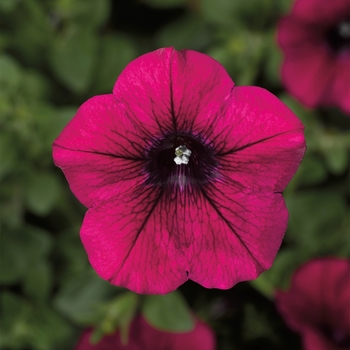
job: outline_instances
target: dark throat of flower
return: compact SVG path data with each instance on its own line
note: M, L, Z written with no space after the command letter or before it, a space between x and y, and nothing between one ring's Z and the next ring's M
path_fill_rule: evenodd
M338 53L340 53L346 51L350 51L350 18L347 18L330 28L326 34L327 42L333 52Z
M184 190L189 189L193 190L198 189L202 186L211 182L217 177L217 173L218 163L216 159L214 150L197 136L181 133L164 136L163 138L153 140L152 145L148 152L145 170L148 176L147 185L160 186L167 190L173 191L179 189Z

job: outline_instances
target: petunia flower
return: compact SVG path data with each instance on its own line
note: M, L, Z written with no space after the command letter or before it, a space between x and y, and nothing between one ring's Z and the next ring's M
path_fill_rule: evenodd
M278 291L276 297L277 306L280 312L290 327L295 331L301 334L303 345L305 350L336 350L349 349L350 345L350 260L334 258L324 258L311 261L298 269L294 274L291 283L290 289L286 292Z
M282 67L282 80L288 91L305 105L309 107L326 106L337 106L350 115L350 0L296 0L290 13L280 21L278 28L278 42L284 53L284 61Z
M122 286L139 293L168 293L189 279L209 288L229 288L240 281L253 279L271 266L286 230L288 215L282 193L299 166L305 150L303 126L291 111L272 94L259 87L236 87L222 66L207 55L188 50L178 51L168 48L148 53L131 62L120 75L111 94L93 97L82 105L75 116L54 142L53 153L55 164L62 168L74 194L88 208L81 231L81 238L91 264L100 276L115 285Z
M168 333L155 329L148 324L141 316L135 318L130 327L128 339L128 343L124 345L121 340L119 332L116 332L103 338L95 345L91 345L90 338L92 333L91 329L85 330L80 339L75 349L76 350L157 350L213 350L217 347L214 333L210 327L201 321L197 320L195 324L195 328L191 331L186 333Z

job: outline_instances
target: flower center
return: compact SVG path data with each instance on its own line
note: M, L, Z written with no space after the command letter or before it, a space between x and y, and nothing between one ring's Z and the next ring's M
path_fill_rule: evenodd
M176 157L175 156L174 160L177 165L185 164L188 164L189 160L189 156L190 156L192 152L185 146L183 144L175 149L175 153Z
M331 28L327 33L327 41L332 50L337 53L347 50L350 50L350 18L339 23Z
M340 330L335 330L328 326L324 325L320 327L321 333L329 340L334 344L341 349L349 349L350 343L350 338L349 334L347 334Z
M148 176L147 184L155 186L163 186L167 188L174 188L179 187L183 189L189 186L193 188L197 188L217 178L218 171L217 170L218 165L213 148L208 145L197 136L185 134L172 134L160 139L153 140L153 144L147 153L147 162L145 166L145 170Z

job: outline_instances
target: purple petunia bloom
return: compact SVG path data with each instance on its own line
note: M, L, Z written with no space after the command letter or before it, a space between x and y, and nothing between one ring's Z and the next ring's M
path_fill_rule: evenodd
M290 289L286 292L279 291L276 296L276 302L281 314L292 329L301 334L304 347L305 350L336 350L349 349L350 345L350 260L334 258L324 258L311 261L298 269L293 276Z
M119 332L114 333L106 336L96 345L92 345L89 341L93 330L86 330L82 335L75 349L76 350L162 350L215 350L216 346L216 342L214 333L211 328L201 321L197 320L195 324L195 328L191 331L186 333L169 333L155 329L148 324L142 317L137 317L132 323L129 331L128 344L122 344Z
M284 53L284 60L282 68L282 80L289 92L308 107L325 106L337 106L350 115L350 0L296 0L290 14L281 20L278 27L278 42Z
M55 164L62 168L74 194L88 208L81 231L81 238L91 263L99 275L113 284L141 293L169 293L190 278L208 288L229 288L240 281L253 279L270 267L280 246L287 224L288 216L282 193L296 171L305 151L303 125L287 107L266 90L256 87L236 87L223 67L209 56L189 50L178 51L168 48L148 53L131 62L120 75L111 94L93 97L82 105L75 116L54 142L53 153Z

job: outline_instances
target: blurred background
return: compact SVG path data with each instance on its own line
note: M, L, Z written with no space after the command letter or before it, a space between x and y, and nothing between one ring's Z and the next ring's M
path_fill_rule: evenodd
M305 125L308 150L300 169L285 192L285 196L290 215L289 227L281 249L272 268L255 281L241 283L228 291L208 290L190 281L180 287L177 297L187 310L194 312L214 329L220 349L301 349L300 337L288 328L276 309L273 299L275 289L287 287L293 271L307 260L321 256L349 257L349 166L350 130L348 117L336 108L306 109L284 91L280 76L281 53L276 43L276 27L279 19L290 10L292 0L117 0L0 0L0 172L1 188L0 193L1 245L0 260L1 306L0 349L72 349L84 327L97 326L96 339L120 326L124 309L129 317L142 305L145 296L130 302L123 289L111 286L98 277L90 267L79 237L79 230L86 210L73 196L61 171L52 164L51 144L83 102L94 95L110 93L118 75L129 62L141 54L166 46L197 50L208 54L223 64L237 85L257 85L272 91L291 108ZM181 314L175 322L182 323ZM170 302L167 311L172 313Z

